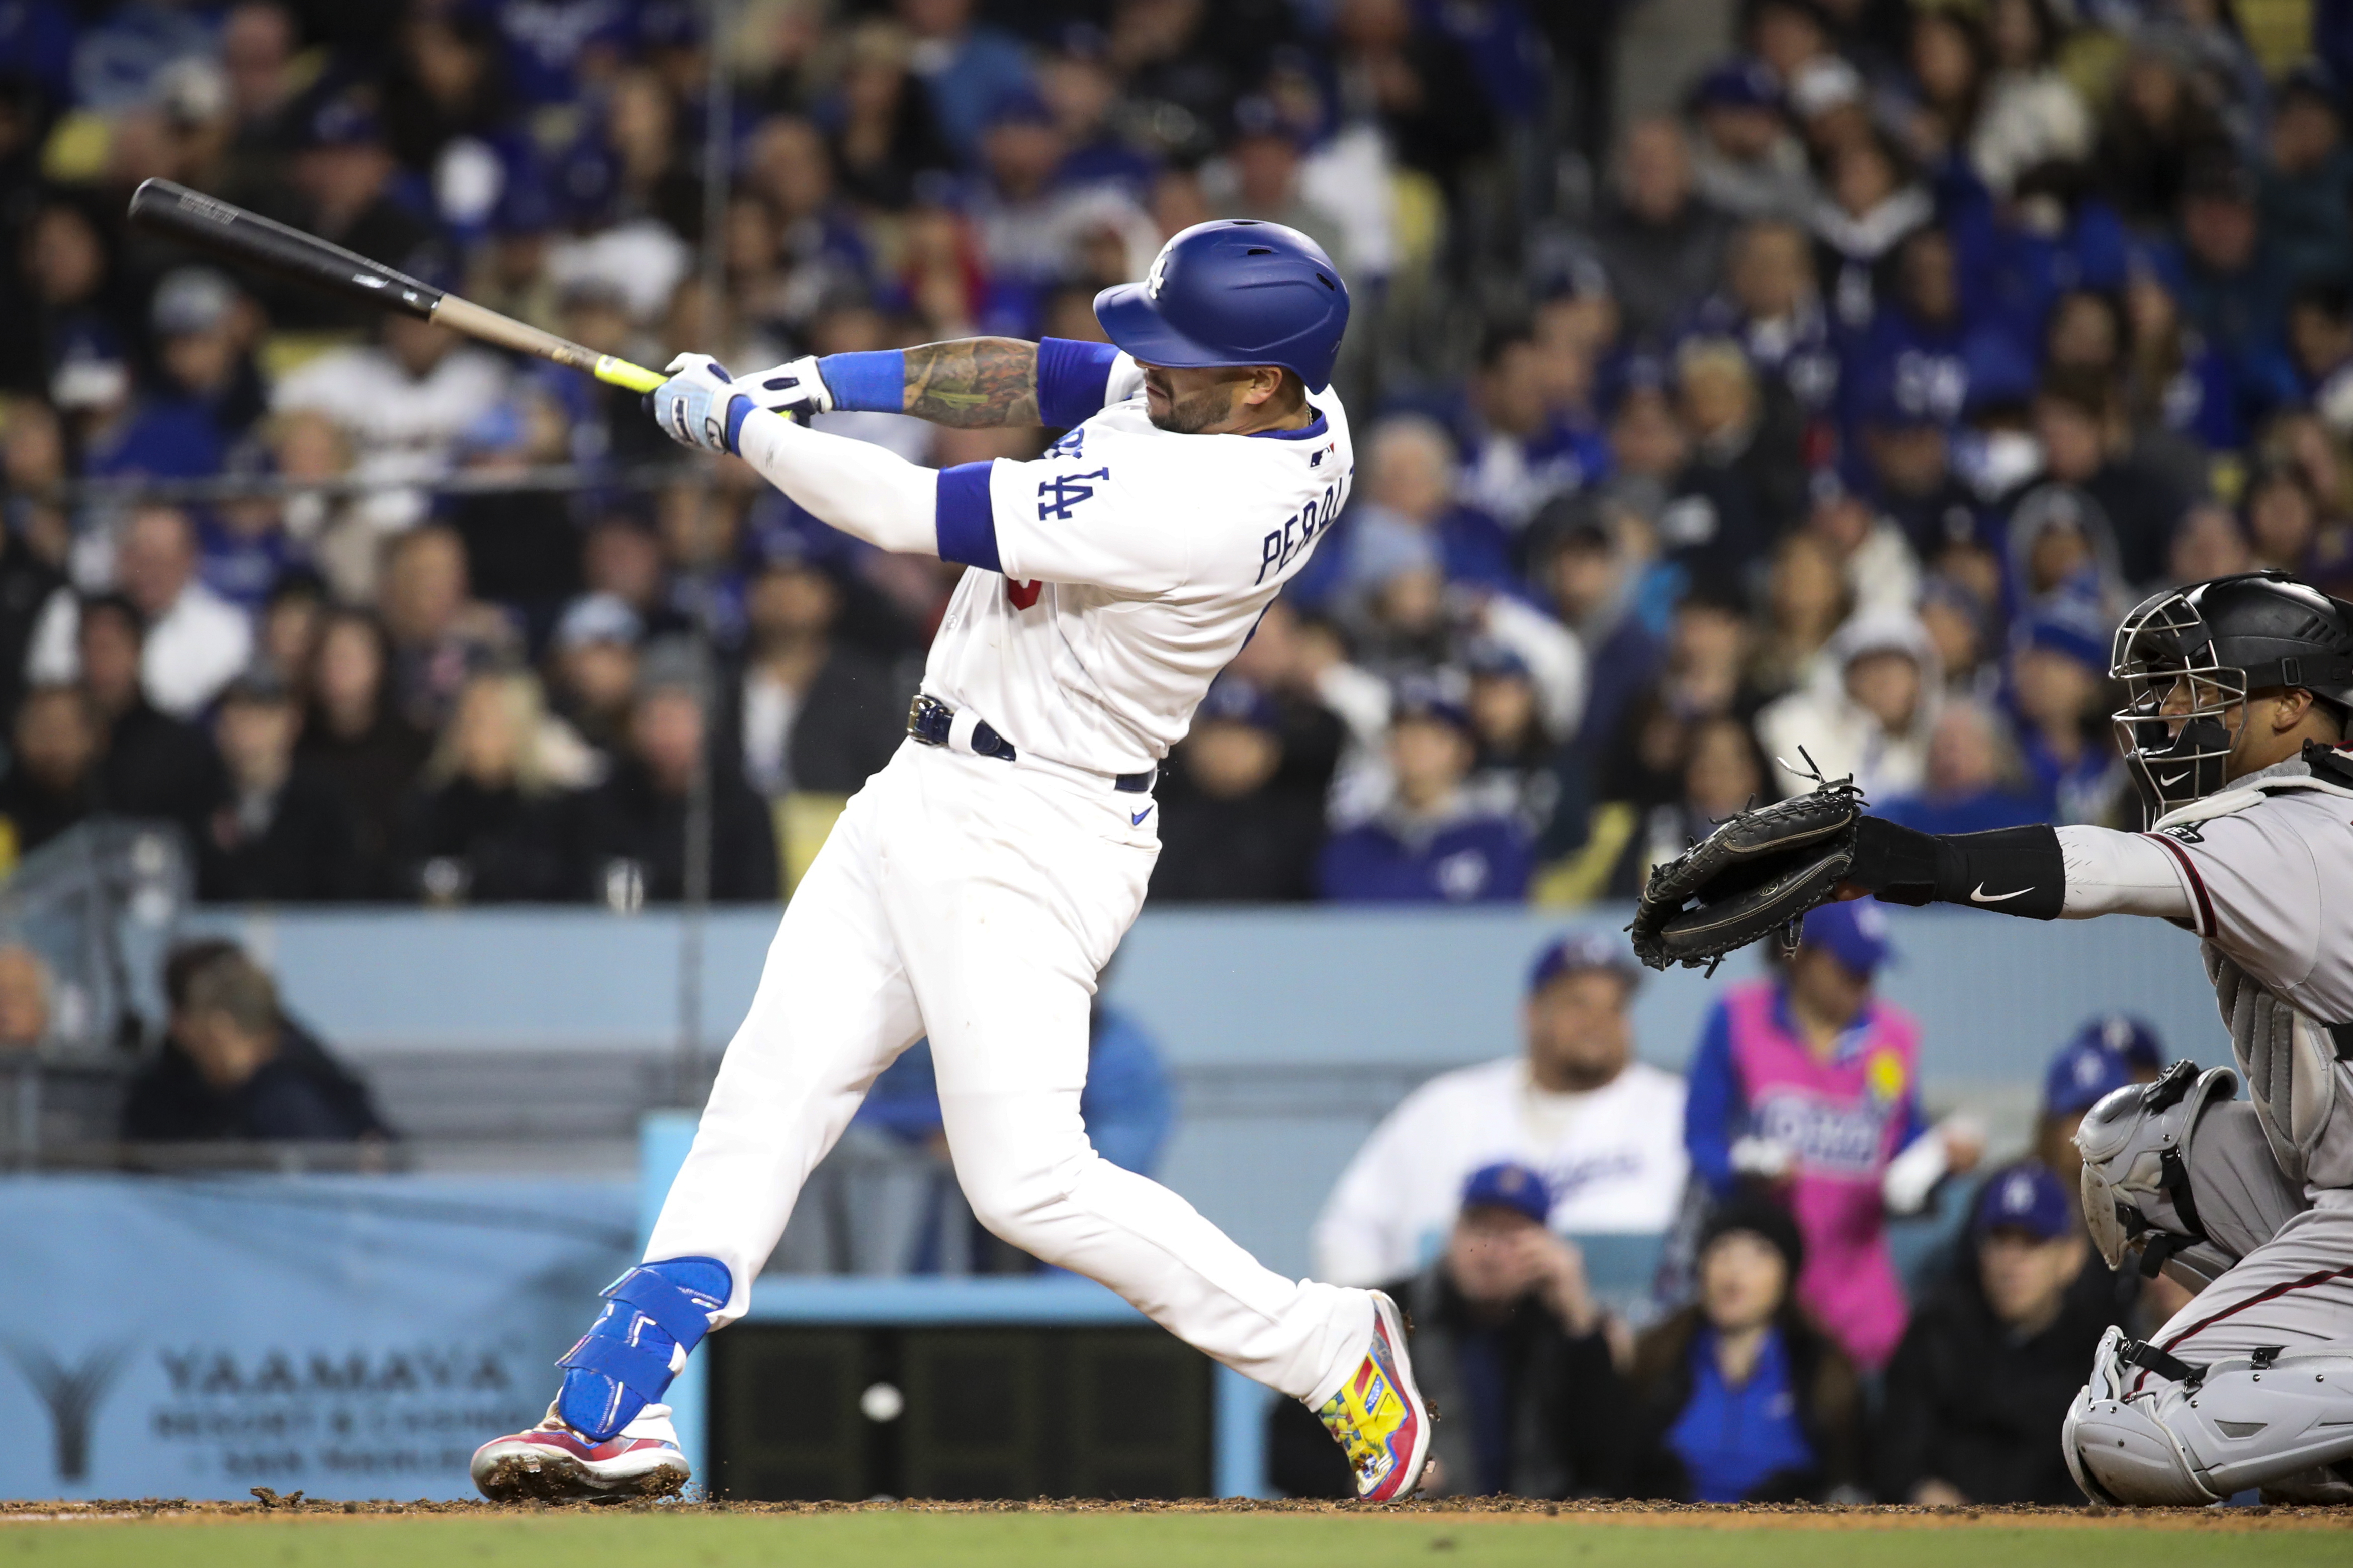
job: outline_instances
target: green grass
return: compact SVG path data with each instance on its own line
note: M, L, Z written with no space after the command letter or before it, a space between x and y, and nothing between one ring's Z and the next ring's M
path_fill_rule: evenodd
M2116 1521L2097 1530L1898 1522L1860 1529L1701 1528L1531 1518L870 1513L849 1515L337 1519L0 1524L0 1568L895 1568L939 1564L957 1568L1379 1568L1406 1563L1436 1568L2079 1568L2086 1560L2127 1563L2134 1568L2343 1568L2349 1545L2345 1531L2137 1528Z

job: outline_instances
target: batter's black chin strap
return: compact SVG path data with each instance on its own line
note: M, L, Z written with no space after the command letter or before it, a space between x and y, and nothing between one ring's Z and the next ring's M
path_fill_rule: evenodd
M2014 916L2047 921L2057 918L2063 909L2065 890L2064 859L2054 829L2046 824L1960 835L1930 835L1869 816L1857 819L1854 858L1846 878L1885 901L1915 906L1936 900L1968 905Z

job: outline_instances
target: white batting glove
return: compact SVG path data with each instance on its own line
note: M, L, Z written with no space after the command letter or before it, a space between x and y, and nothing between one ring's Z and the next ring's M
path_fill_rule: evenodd
M739 378L738 385L761 408L806 423L813 415L833 411L835 405L831 392L822 378L817 355L803 357Z
M665 367L671 376L650 395L650 412L668 435L684 447L724 454L733 451L728 438L731 405L743 396L744 390L723 366L709 355L682 353Z

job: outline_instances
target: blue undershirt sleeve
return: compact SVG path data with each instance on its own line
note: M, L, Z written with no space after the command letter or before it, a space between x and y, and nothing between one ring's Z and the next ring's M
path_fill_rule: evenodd
M1731 1144L1739 1136L1746 1111L1730 1049L1729 1012L1720 1005L1711 1009L1688 1069L1684 1142L1693 1168L1719 1200L1730 1195L1737 1183L1731 1163Z
M935 503L935 526L939 557L943 560L1002 572L990 491L994 460L960 464L940 471Z
M1916 1089L1907 1087L1901 1112L1904 1131L1895 1149L1898 1154L1908 1149L1929 1130L1930 1124L1924 1112Z
M1104 407L1109 375L1119 351L1112 344L1047 337L1038 342L1037 384L1041 423L1048 427L1064 429L1077 426Z
M902 350L845 353L820 358L818 368L837 410L854 411L902 412L904 405L905 358Z

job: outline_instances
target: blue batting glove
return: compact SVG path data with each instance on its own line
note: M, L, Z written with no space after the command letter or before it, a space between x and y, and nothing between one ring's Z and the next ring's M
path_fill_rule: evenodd
M754 406L723 367L707 354L680 354L666 368L670 377L650 395L651 413L666 433L681 446L729 455L736 450L734 437L744 417Z

